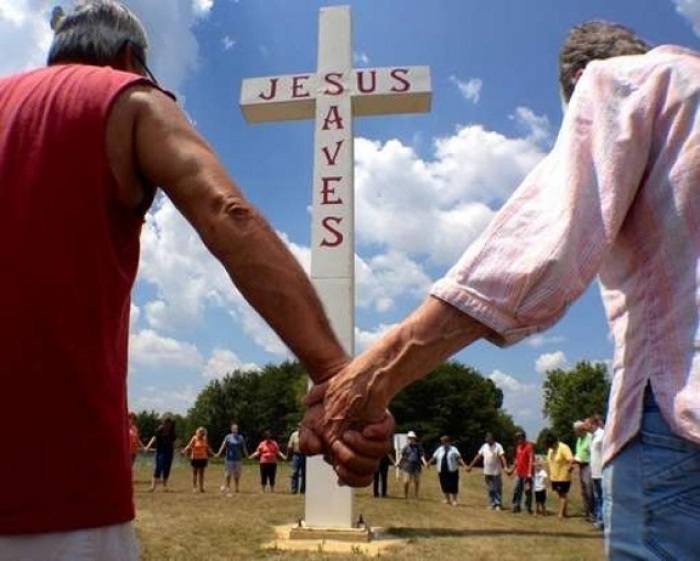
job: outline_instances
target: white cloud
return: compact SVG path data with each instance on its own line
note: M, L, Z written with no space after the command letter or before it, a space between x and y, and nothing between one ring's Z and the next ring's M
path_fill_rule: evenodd
M522 383L515 378L498 370L495 370L488 376L504 393L509 392L529 392L534 389L534 385Z
M367 54L363 52L353 52L353 59L355 64L358 64L362 66L366 66L369 64L370 60Z
M214 4L214 0L192 0L192 7L195 14L200 17L208 15Z
M130 306L130 332L134 332L139 321L140 320L141 312L140 308L132 302Z
M225 51L227 51L233 48L236 44L236 40L230 37L229 35L225 35L222 39L222 44Z
M176 333L181 330L202 324L206 313L213 309L223 309L232 316L232 321L239 322L246 333L253 339L254 343L268 352L281 357L289 357L289 352L267 325L242 297L221 265L207 250L197 234L168 199L161 197L155 206L148 214L142 236L142 259L138 279L155 287L159 296L157 300L146 305L149 325L167 333ZM310 253L308 249L288 242L285 235L281 237L308 272Z
M161 412L169 412L173 413L186 414L188 409L192 407L201 389L188 384L185 388L175 389L166 389L153 386L149 386L136 397L130 400L130 410L153 410Z
M512 139L479 126L460 127L452 136L435 139L433 160L421 159L414 149L394 139L383 143L360 138L355 141L355 175L357 240L360 245L379 245L415 257L427 257L430 263L445 266L451 265L488 224L498 206L510 195L524 177L545 155L534 141L518 138Z
M676 7L677 12L687 19L692 26L695 33L700 36L700 1L696 0L672 0Z
M535 370L541 374L545 374L549 370L561 369L566 367L568 363L567 357L563 351L555 351L557 352L543 354L535 360Z
M188 369L201 367L202 357L196 346L191 343L181 341L171 338L162 336L149 328L130 335L129 346L130 369L141 366L148 368L179 368Z
M528 432L533 432L529 430L542 423L541 410L542 395L539 387L534 384L525 383L508 374L495 369L488 377L503 393L503 407L513 418L516 424L525 427Z
M525 340L526 344L534 348L540 348L544 346L562 343L567 339L562 336L549 336L542 334L537 334L530 337Z
M513 120L522 128L526 131L527 138L533 142L539 144L549 145L552 140L551 126L547 115L537 115L530 109L526 107L517 107L514 114L509 117Z
M377 255L366 260L356 259L355 271L357 292L356 303L359 307L372 307L378 312L385 312L392 309L397 298L408 295L418 297L426 294L431 284L431 280L418 263L410 259L403 253L390 250L388 253Z
M3 55L0 59L0 76L37 67L45 64L48 51L53 35L49 25L50 12L53 7L47 2L39 2L35 0L0 0L0 51Z
M469 80L465 81L459 79L452 74L449 78L450 82L456 85L464 99L473 103L476 104L480 101L480 95L483 83L481 79L475 78L470 78Z
M394 139L383 143L360 138L356 139L356 213L358 252L356 259L357 306L381 313L393 311L401 299L420 299L426 294L432 281L425 267L431 264L447 268L486 226L502 200L508 197L524 176L545 154L534 143L525 139L509 138L478 126L458 128L453 135L435 140L433 160L423 159L411 148ZM156 332L173 337L204 324L206 314L213 310L223 311L239 324L257 347L280 358L291 357L289 351L237 291L223 268L207 251L196 233L165 196L159 198L147 217L142 236L142 259L138 280L156 291L150 302L139 302L148 327ZM292 242L284 233L280 236L307 272L310 264L310 248ZM425 266L420 258L428 258Z
M215 349L205 366L202 374L204 378L211 379L220 379L229 374L237 370L244 371L251 371L249 370L259 371L260 367L253 363L243 363L236 354L229 350L221 349Z
M363 330L357 327L355 329L355 342L356 346L355 353L359 354L378 341L380 338L398 324L380 324L371 331Z
M125 4L135 12L147 29L150 44L149 65L165 87L176 90L180 87L186 75L197 67L198 59L198 45L192 30L197 22L208 15L214 4L213 0L125 0ZM0 51L4 54L0 63L0 76L44 65L52 37L49 20L52 3L41 0L0 0ZM72 3L65 3L66 12L72 7ZM171 39L177 37L176 42Z

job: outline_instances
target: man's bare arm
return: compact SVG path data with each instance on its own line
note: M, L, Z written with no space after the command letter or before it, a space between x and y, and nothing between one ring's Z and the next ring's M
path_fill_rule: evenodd
M209 250L223 265L241 293L281 338L302 363L314 382L318 382L336 373L348 360L332 329L321 303L309 279L295 258L267 222L246 199L207 143L190 124L184 114L172 100L154 88L134 88L129 94L137 108L134 131L134 152L139 171L151 182L161 187L199 234Z

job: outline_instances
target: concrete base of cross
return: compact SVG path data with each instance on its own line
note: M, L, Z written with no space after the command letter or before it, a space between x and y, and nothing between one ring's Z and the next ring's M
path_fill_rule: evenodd
M384 556L387 549L401 546L407 543L405 539L400 539L390 535L384 528L343 529L323 528L307 528L296 525L275 526L276 539L264 545L262 549L285 551L307 551L312 552L361 554L368 557Z
M359 543L364 542L370 542L372 539L372 531L368 528L320 528L316 527L312 528L301 526L296 526L291 528L289 535L289 540L332 540Z

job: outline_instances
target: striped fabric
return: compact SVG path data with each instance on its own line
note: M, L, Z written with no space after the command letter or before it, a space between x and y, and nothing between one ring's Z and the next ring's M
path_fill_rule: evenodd
M699 333L700 273L700 54L679 47L661 46L644 55L614 58L589 64L578 83L552 152L530 173L480 237L430 292L494 330L493 342L504 347L551 326L598 275L615 348L612 391L605 435L604 462L608 462L639 431L644 390L650 382L665 419L677 435L700 444L700 337Z

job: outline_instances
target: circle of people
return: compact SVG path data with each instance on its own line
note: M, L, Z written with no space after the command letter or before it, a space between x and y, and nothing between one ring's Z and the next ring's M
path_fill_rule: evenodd
M299 429L292 432L287 445L287 454L283 453L279 444L273 439L271 430L264 431L262 439L253 453L249 454L245 438L239 432L239 428L237 422L232 422L229 433L224 438L218 451L214 452L209 443L207 431L204 427L198 427L186 446L179 450L181 454L189 458L192 471L192 490L196 493L204 493L205 472L211 457L224 457L224 479L220 488L221 494L232 495L232 482L234 492L238 493L243 459L259 460L260 482L260 490L274 492L275 488L278 459L292 461L291 493L305 493L306 467L305 455L301 453L299 446ZM140 436L136 415L131 412L129 429L132 466L140 452L155 452L154 470L149 491L153 492L160 485L165 492L169 491L168 482L175 454L175 445L177 438L174 421L170 417L165 417L148 443L144 444Z
M593 524L596 529L603 530L602 456L604 429L603 416L596 414L587 419L574 422L573 427L576 437L575 452L550 431L545 438L546 456L535 454L535 444L528 441L524 431L517 431L513 465L509 466L503 446L494 439L492 433L486 433L484 442L470 463L466 463L448 435L441 436L441 444L428 460L415 432L411 431L407 434L407 444L403 446L395 464L402 472L404 497L408 498L412 487L414 497L418 499L422 469L436 464L441 489L446 504L457 505L460 466L469 473L477 463L482 462L489 509L499 511L503 509L503 474L516 477L512 500L512 513L520 513L524 507L529 514L548 515L547 492L549 487L559 499L557 514L560 519L568 517L569 494L574 472L577 468L585 519ZM387 456L381 463L374 482L374 496L386 496L388 467L392 464L392 456Z
M585 518L602 531L602 465L603 421L601 415L594 415L585 420L576 421L572 426L577 437L574 454L569 446L550 433L545 437L546 457L535 453L535 445L527 439L524 431L517 431L513 465L509 466L503 446L494 439L492 433L486 433L484 443L468 465L448 435L441 436L440 445L428 460L414 430L407 433L407 443L401 448L396 460L389 454L383 458L374 477L373 491L374 497L387 497L388 472L391 465L401 469L404 497L408 498L412 488L414 498L418 499L422 470L435 464L445 503L456 506L458 501L460 466L469 473L477 463L482 462L489 509L500 511L503 507L503 474L516 477L512 500L512 511L517 514L524 507L529 514L547 515L547 489L551 488L559 499L558 518L567 518L568 498L574 470L578 469L581 497ZM305 456L300 452L298 428L291 434L285 455L268 429L255 451L249 455L245 439L234 421L216 453L210 448L206 428L199 427L188 443L180 452L191 459L193 492L204 492L204 474L210 457L224 457L224 480L219 491L230 496L233 490L238 493L243 458L259 460L260 490L274 492L278 459L292 460L291 490L293 494L305 492L306 476ZM175 450L176 433L173 420L166 417L146 446L140 439L136 415L132 413L130 417L130 431L132 464L140 451L155 451L155 463L150 491L154 491L160 484L166 492Z

